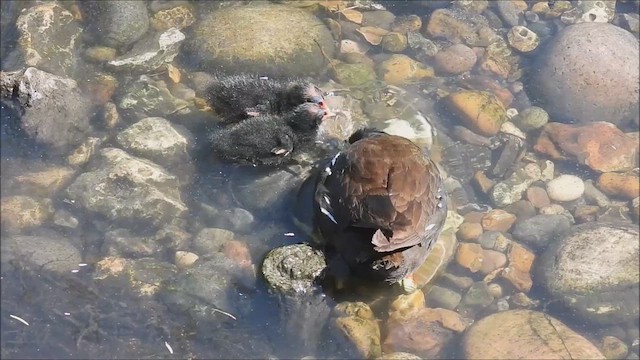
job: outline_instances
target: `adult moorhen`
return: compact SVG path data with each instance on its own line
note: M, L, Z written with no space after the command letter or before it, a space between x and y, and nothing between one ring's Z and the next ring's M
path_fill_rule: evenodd
M323 119L328 113L317 104L313 103L303 103L288 113L281 116L269 114L253 117L214 132L210 139L214 154L219 158L241 164L264 165L276 166L282 164L291 158L295 151L300 151L312 143L319 126Z
M405 138L366 127L350 135L348 147L331 159L320 173L316 184L314 198L314 219L316 227L326 250L330 274L340 283L350 275L374 282L400 283L408 293L416 289L411 275L425 260L438 237L445 221L447 210L442 178L436 164L428 158L421 148Z
M215 82L207 89L207 96L209 104L222 119L226 123L233 123L251 117L270 114L283 114L292 110L297 106L306 102L314 103L326 110L326 105L321 90L310 82L297 78L273 79L246 74L239 74L235 75L221 75L217 77Z

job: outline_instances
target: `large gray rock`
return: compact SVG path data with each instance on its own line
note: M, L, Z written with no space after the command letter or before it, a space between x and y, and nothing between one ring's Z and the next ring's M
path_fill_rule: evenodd
M194 36L188 48L192 54L197 65L207 70L220 70L230 72L245 71L249 69L254 72L269 75L304 75L317 74L325 68L325 59L320 50L320 46L329 57L335 52L334 40L329 30L322 21L307 11L291 6L261 2L254 2L243 6L232 6L213 12L202 19L193 29Z
M93 129L89 121L92 113L92 106L74 80L55 75L30 67L23 72L1 73L2 101L15 108L21 113L21 127L26 133L37 141L50 146L56 150L63 151L80 144Z
M174 124L163 118L157 117L149 117L141 120L128 127L117 135L116 140L119 145L132 154L146 158L170 169L176 166L191 164L191 159L189 152L193 145L193 136L187 129L180 125Z
M101 214L112 220L129 222L135 221L157 225L168 223L185 215L187 208L182 200L179 185L177 178L158 165L147 160L131 156L122 150L114 148L105 148L98 153L89 171L78 176L72 184L67 188L67 196L79 206Z
M136 118L153 117L162 117L172 115L184 115L192 112L195 108L192 101L188 101L178 97L169 90L167 83L162 80L155 80L146 75L142 75L136 80L123 86L118 101L118 107L126 112L132 113Z
M516 239L538 249L544 248L553 238L566 232L571 226L571 221L567 216L556 214L541 214L516 222L513 234Z
M598 121L606 121L616 124L621 124L637 118L639 109L639 57L638 40L630 33L616 26L606 23L582 23L567 27L553 40L538 58L534 74L534 89L546 104L545 108L554 119L566 119L584 123Z
M135 42L143 36L147 31L149 27L149 16L146 2L134 0L91 0L87 1L82 1L81 5L89 16L89 25L95 34L99 37L103 44L113 47L117 47L129 45Z
M71 274L72 270L80 269L78 265L83 262L80 251L67 237L54 235L46 236L25 236L19 235L17 236L3 237L0 248L0 258L3 266L10 261L19 261L30 266L39 271L43 270L56 272L61 274L66 273Z
M83 30L74 19L73 15L55 2L47 2L26 9L17 19L16 26L20 35L18 43L24 58L25 64L61 76L70 76L77 59L75 54L78 38Z
M600 324L608 324L629 321L638 317L639 313L638 297L640 296L640 287L639 232L637 226L632 225L596 223L586 223L575 227L562 238L553 243L542 255L538 264L541 282L555 298L560 300L585 318Z

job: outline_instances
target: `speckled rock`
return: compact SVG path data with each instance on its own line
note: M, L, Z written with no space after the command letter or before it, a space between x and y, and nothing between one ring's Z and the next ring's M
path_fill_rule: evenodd
M535 87L540 97L546 101L546 107L553 119L568 119L583 123L604 120L617 124L625 123L636 118L638 114L639 70L637 64L639 60L638 40L630 33L616 26L605 23L583 23L567 27L560 33L538 58L535 72Z
M306 76L322 72L325 67L325 59L321 52L320 46L328 56L332 56L335 49L334 41L330 31L321 20L305 10L286 5L258 2L242 6L231 6L212 12L199 21L193 28L194 36L188 48L194 57L195 63L204 69L234 72L250 69L254 72L273 76L281 74Z
M549 116L547 112L543 109L535 106L531 106L523 110L516 115L512 120L518 127L524 131L528 131L533 129L537 129L543 127L549 120Z
M119 89L120 95L118 99L118 104L119 108L127 112L133 113L139 119L147 117L163 117L171 115L185 115L195 110L193 102L182 99L172 93L166 82L160 79L156 80L146 75L142 75L136 80Z
M151 27L158 31L164 31L173 28L180 30L190 26L195 22L196 18L193 7L186 5L179 5L177 6L160 10L153 14L152 18L150 20Z
M640 261L637 255L639 250L639 234L637 226L624 224L616 225L597 222L578 225L564 236L556 241L543 253L537 266L540 274L540 281L554 297L586 319L599 324L607 324L623 322L631 318L637 318L639 314L638 298L640 294Z
M625 134L613 124L606 122L596 122L585 125L569 125L551 122L545 125L534 146L535 150L546 154L555 159L562 160L575 159L578 163L586 165L599 172L620 171L630 170L637 167L639 143L637 136L631 133Z
M26 196L19 195L17 196L5 196L0 199L0 210L2 213L1 222L3 230L13 233L20 233L27 229L33 228L41 225L50 218L53 213L52 202L48 199L37 199Z
M600 175L597 182L598 188L608 195L622 197L628 199L632 199L640 196L640 180L637 174L628 173L624 174L611 172Z
M15 25L19 33L18 44L23 55L25 64L59 76L72 76L77 59L75 52L78 46L77 41L82 32L82 29L71 13L55 2L46 2L26 9L18 18Z
M271 250L266 256L262 265L262 272L267 282L273 289L286 294L291 294L311 292L318 277L326 266L325 260L322 253L305 244L298 244L281 247Z
M482 319L469 328L464 335L462 345L464 356L468 359L512 359L545 358L578 359L576 358L605 359L597 347L562 323L550 316L543 313L527 310L512 310L494 314Z
M585 189L584 182L578 176L563 174L548 182L546 186L547 194L551 200L563 202L572 201L581 197Z
M491 189L490 198L495 205L499 207L503 207L514 203L521 200L523 194L531 184L540 179L541 175L541 171L538 165L534 164L528 164L524 167L516 171L505 180L498 183Z

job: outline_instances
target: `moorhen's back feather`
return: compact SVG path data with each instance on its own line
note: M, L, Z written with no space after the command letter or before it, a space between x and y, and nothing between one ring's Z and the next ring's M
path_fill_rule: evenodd
M334 157L319 178L315 193L317 227L329 246L358 274L368 278L386 280L392 282L398 281L414 272L423 262L437 238L446 218L446 204L439 170L417 145L405 138L370 129L356 131L349 139L350 144L348 148Z
M325 108L322 91L314 85L304 80L295 78L279 79L262 78L256 75L240 74L238 75L220 75L207 91L208 101L217 114L221 116L225 122L236 122L254 116L270 114L282 114L292 110L297 106L306 102L316 103Z

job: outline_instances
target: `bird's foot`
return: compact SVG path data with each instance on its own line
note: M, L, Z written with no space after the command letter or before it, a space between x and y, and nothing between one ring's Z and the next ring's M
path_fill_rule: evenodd
M407 275L401 280L400 280L399 284L401 285L402 289L406 294L410 294L418 290L418 287L412 275Z

